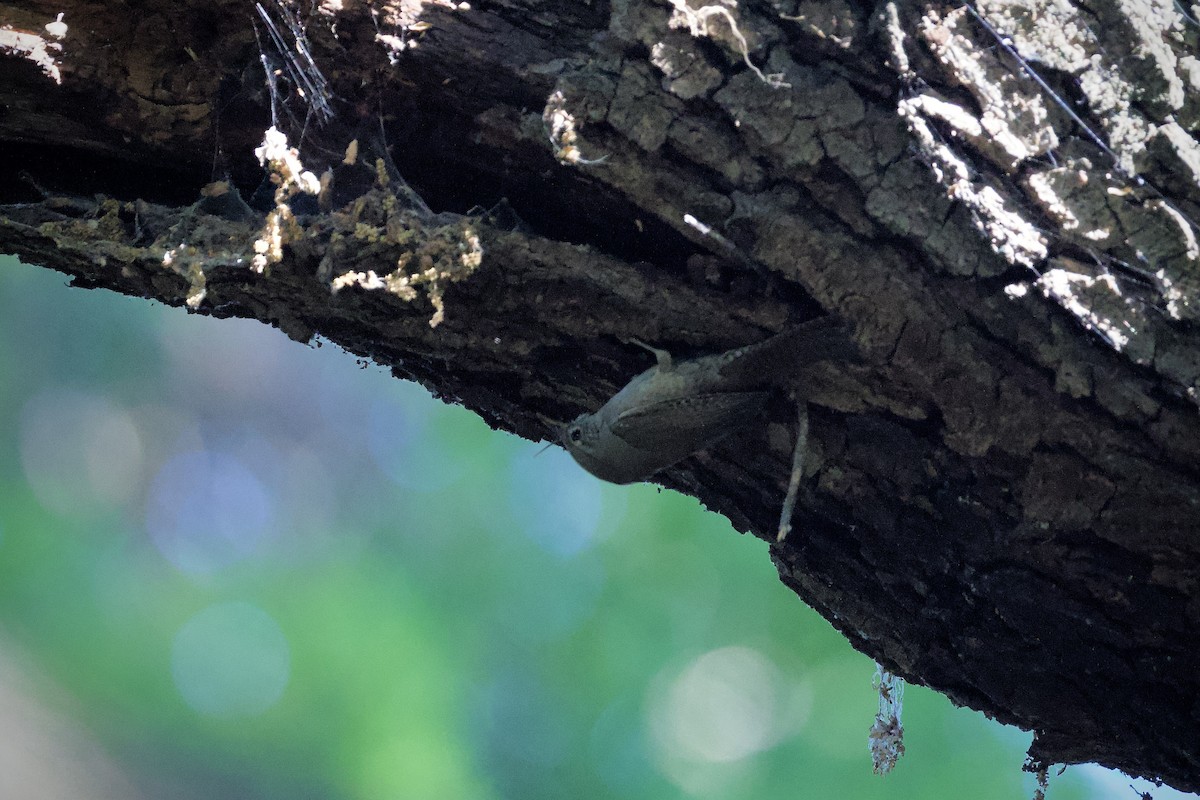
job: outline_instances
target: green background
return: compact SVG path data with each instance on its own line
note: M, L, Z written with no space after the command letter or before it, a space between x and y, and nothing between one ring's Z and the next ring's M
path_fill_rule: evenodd
M1019 770L1030 735L996 724L921 687L908 686L904 708L907 754L886 778L872 774L866 738L875 712L874 665L778 582L763 542L739 535L693 500L649 485L606 486L580 471L558 447L534 457L539 445L489 430L479 419L329 345L305 347L258 323L206 318L105 292L65 288L65 277L0 259L0 797L393 798L1020 798L1033 796L1033 780ZM1085 766L1051 779L1050 798L1134 798L1128 778ZM1160 798L1184 796L1137 782Z

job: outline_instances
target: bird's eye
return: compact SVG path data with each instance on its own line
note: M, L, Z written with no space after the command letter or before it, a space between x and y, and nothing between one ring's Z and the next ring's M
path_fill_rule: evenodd
M568 438L573 443L579 443L583 437L581 428L577 426L572 426L568 431Z

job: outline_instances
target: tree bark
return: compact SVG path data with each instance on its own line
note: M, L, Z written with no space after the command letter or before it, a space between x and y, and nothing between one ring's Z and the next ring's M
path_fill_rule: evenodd
M317 334L473 409L492 425L535 439L602 401L648 364L634 337L686 356L753 342L824 312L850 320L864 358L805 375L811 423L801 498L791 537L771 550L783 581L886 669L1035 734L1030 764L1095 762L1200 792L1200 293L1200 208L1198 9L1148 0L992 0L951 10L917 1L708 5L646 0L324 3L255 5L242 0L0 6L0 250L73 276L77 284L148 297L210 315L260 318L303 342ZM781 396L765 423L660 475L662 484L696 496L744 530L772 541L790 465L794 410ZM266 190L254 151L273 122L299 149L298 162L277 146ZM332 179L315 199L304 194L329 167ZM226 185L259 199L246 209Z

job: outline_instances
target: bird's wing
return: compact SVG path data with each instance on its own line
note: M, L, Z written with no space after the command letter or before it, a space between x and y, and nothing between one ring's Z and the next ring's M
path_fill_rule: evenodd
M676 456L680 458L714 443L741 425L754 419L761 411L769 394L765 392L729 392L723 393L695 395L652 403L623 412L613 423L612 432L631 446L644 451Z

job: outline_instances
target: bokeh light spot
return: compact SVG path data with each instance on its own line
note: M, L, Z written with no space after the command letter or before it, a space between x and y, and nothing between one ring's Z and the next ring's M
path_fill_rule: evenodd
M34 494L44 507L61 515L81 515L118 507L130 499L143 479L143 445L138 428L129 413L103 397L72 391L43 391L26 402L21 419L21 455L24 471Z
M181 627L174 638L171 660L172 674L176 687L187 704L199 714L223 718L253 716L263 712L279 700L288 682L290 670L290 653L286 638L276 621L259 607L243 602L230 602L211 606L197 613Z
M152 484L147 502L146 526L152 540L164 556L181 571L193 575L211 574L254 553L266 539L273 517L272 500L259 480L239 461L231 456L205 451L193 451L176 455L164 464Z
M777 667L763 654L747 647L733 646L713 650L698 657L681 670L664 673L654 681L647 698L647 718L659 772L687 794L718 797L738 793L733 789L751 767L751 757L794 735L806 724L812 704L811 688L805 683L795 684L785 679Z
M657 741L670 755L691 761L724 763L738 761L769 746L772 736L775 691L779 678L776 668L760 653L744 647L727 647L704 654L687 666L670 685L654 716L653 729Z

